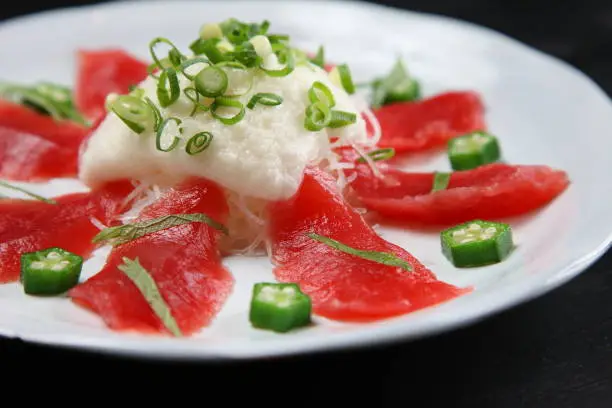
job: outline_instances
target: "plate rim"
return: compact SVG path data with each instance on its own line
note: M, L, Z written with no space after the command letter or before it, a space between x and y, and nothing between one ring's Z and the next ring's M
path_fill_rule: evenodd
M54 347L141 359L206 361L227 360L250 360L319 353L376 347L401 341L407 342L430 337L471 325L539 297L565 284L590 268L612 245L612 227L606 237L590 251L579 256L552 275L544 277L535 275L487 295L487 308L466 307L460 315L436 320L435 324L429 324L426 330L405 331L398 325L381 326L358 334L360 336L342 335L330 336L325 343L320 343L311 338L296 344L286 343L281 349L270 347L258 347L252 352L237 351L226 347L218 347L208 344L198 349L177 347L175 338L172 347L161 347L159 342L155 347L140 349L131 345L139 339L130 339L124 343L116 343L113 338L102 338L94 336L55 336L17 333L6 327L0 326L0 336L10 339L16 339L48 347ZM480 35L494 37L539 59L545 59L570 72L603 97L612 109L612 101L605 91L596 81L574 65L497 30L465 20L440 14L408 10L386 5L382 5L353 0L325 0L319 2L394 13L432 21L438 21L475 32ZM68 13L85 13L98 10L144 7L148 4L169 4L163 0L123 0L125 1L62 7L9 18L0 23L0 33L5 28L33 20L53 19ZM247 0L206 0L211 4L243 3ZM306 0L285 0L283 4L307 5L313 2ZM273 0L256 0L249 3L279 4ZM173 1L173 6L177 3L196 3L196 0Z

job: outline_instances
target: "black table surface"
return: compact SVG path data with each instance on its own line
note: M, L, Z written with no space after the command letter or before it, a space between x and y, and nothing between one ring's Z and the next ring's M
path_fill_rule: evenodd
M300 395L290 403L308 406L331 402L330 398L348 405L372 402L379 406L407 405L422 398L431 407L568 407L597 408L612 407L612 254L608 253L583 274L561 287L537 299L465 328L417 341L364 349L261 361L209 365L138 360L34 345L15 340L0 339L0 370L11 366L39 370L61 367L76 373L92 373L104 368L131 378L151 378L196 379L209 390L230 383L247 392L262 390L293 390ZM412 1L378 1L384 4L459 18L499 30L550 54L557 56L586 72L608 92L612 92L612 2L588 0L572 1L517 0L513 1L487 0L418 0ZM40 10L29 2L0 8L3 19ZM47 1L45 9L94 2L90 1Z

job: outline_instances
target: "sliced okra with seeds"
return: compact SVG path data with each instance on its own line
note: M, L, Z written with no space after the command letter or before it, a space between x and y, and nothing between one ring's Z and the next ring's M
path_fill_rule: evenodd
M21 272L20 279L26 294L37 295L57 295L66 292L77 284L79 280L83 263L82 257L60 248L51 248L40 251L22 254L21 259Z
M474 267L487 265L497 263L502 261L510 254L514 247L513 238L511 227L508 224L475 220L444 230L441 234L441 242L443 254L457 267Z
M278 332L287 332L296 328L308 325L311 321L311 316L312 306L310 298L302 292L297 284L289 283L256 283L253 288L252 296L249 315L249 319L253 327Z
M448 144L448 154L451 166L455 170L467 170L498 161L501 155L498 141L496 137L485 132L477 131L450 140Z

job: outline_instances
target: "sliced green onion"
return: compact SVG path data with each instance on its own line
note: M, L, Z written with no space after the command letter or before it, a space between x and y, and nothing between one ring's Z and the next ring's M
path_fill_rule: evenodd
M157 131L162 122L162 116L160 111L157 107L152 101L149 97L145 97L144 100L147 105L148 105L152 112L154 120L153 129L155 131Z
M206 55L209 60L213 63L218 63L227 60L226 56L217 46L221 40L218 38L211 38L206 40L198 39L189 46L196 55L202 54Z
M283 102L283 98L281 96L271 93L258 93L253 95L247 105L247 108L252 109L258 104L269 106L275 106L279 105Z
M132 241L149 234L184 224L198 222L205 223L227 235L228 231L224 225L214 220L205 214L201 213L192 213L188 214L171 214L152 219L131 224L127 224L106 228L101 231L93 238L92 243L97 244L108 244L114 246L119 246Z
M174 121L178 126L183 122L179 118L173 117L168 118L164 119L156 133L156 148L161 151L168 152L176 148L180 141L180 138L176 136L173 137L173 141L167 148L163 148L161 144L161 140L163 136L164 131L166 127L170 122L170 121Z
M165 301L154 279L151 275L140 263L138 257L133 260L123 256L123 264L116 267L121 271L130 279L139 290L151 308L171 334L178 337L182 336L181 331L169 307Z
M242 44L237 46L230 54L235 60L243 64L247 67L255 67L261 60L251 42L246 41Z
M237 20L238 19L231 18L219 24L223 33L228 40L232 43L236 45L242 44L244 42L248 41L249 37L250 30L250 26Z
M326 85L319 81L315 81L309 90L308 94L310 102L313 103L320 101L330 107L334 107L336 103L334 96L330 89Z
M307 107L305 114L305 121L304 125L307 130L314 131L318 131L328 126L332 116L330 108L325 104L319 101L312 104Z
M211 115L221 122L226 125L233 125L239 122L244 118L245 114L245 107L240 101L233 99L225 97L218 97L214 102L211 107ZM239 109L240 111L233 116L229 117L222 116L217 113L218 108L224 108L222 107Z
M162 107L166 107L172 105L179 98L180 94L180 88L177 74L175 68L167 68L162 71L157 84L157 95L159 102Z
M394 254L385 252L360 250L353 248L333 239L314 233L307 233L308 236L313 239L345 253L355 256L378 263L390 266L402 268L407 271L411 271L412 267L407 261L400 258Z
M355 86L354 85L349 67L345 64L341 64L336 67L337 71L339 75L342 86L348 94L354 94L355 90Z
M293 54L290 50L284 49L282 53L284 55L284 59L285 67L275 70L267 69L260 64L260 69L269 76L274 77L283 77L289 75L295 68L295 60Z
M113 100L109 105L110 110L116 114L130 129L136 133L141 134L154 120L154 114L147 103L140 99L130 95L120 95Z
M356 123L357 117L355 113L337 110L331 110L331 119L328 125L329 128L338 128L346 126L352 124Z
M190 116L193 116L199 111L205 112L210 110L210 107L199 102L199 98L200 100L200 95L195 88L191 87L186 87L183 91L186 97L192 101L194 105L193 109L190 113Z
M196 64L203 64L210 65L210 61L206 58L202 57L196 57L185 61L180 65L179 69L185 77L191 80L193 80L197 74L196 75L192 75L187 72L187 69Z
M326 67L325 66L324 55L325 57L324 47L320 46L315 57L310 60L312 63L322 68Z
M137 98L141 98L144 97L145 93L145 90L142 88L135 86L130 86L129 93L131 95Z
M289 35L271 34L272 35L267 35L268 39L271 43L278 43L287 42L290 40L290 36Z
M215 66L210 66L205 68L196 75L194 82L196 90L202 95L208 97L216 97L222 95L228 89L228 78L226 73L222 69Z
M177 68L180 63L186 58L180 51L171 41L166 38L161 37L157 37L152 40L149 44L149 50L154 63L151 64L153 69L156 67L160 69L168 68L160 59L159 59L155 50L156 45L164 43L170 46L172 48L168 53L167 61L173 66L171 67Z
M213 134L209 132L206 131L197 133L189 139L186 145L186 152L190 155L194 155L200 153L208 148L212 142L213 138Z
M259 25L259 30L255 30L258 32L252 32L252 36L259 35L265 35L267 32L270 26L270 22L268 20L264 20L260 26Z
M450 179L450 173L440 172L436 172L434 175L434 179L432 188L431 192L435 192L443 190L445 190L448 186Z
M378 161L391 159L395 155L395 151L394 148L381 148L383 149L378 149L367 153L368 156L374 161ZM361 157L356 161L362 163L367 163L367 161L362 157Z
M8 183L3 181L0 181L0 186L16 191L20 192L27 195L28 196L37 200L50 204L57 204L56 200L46 198L22 188Z

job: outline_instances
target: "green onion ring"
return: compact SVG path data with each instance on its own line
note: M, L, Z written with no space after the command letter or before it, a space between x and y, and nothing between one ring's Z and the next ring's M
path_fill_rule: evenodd
M196 57L182 62L179 67L179 71L181 71L184 76L190 80L193 80L197 74L195 75L191 75L187 73L187 68L198 63L209 64L210 64L210 62L207 58L201 57Z
M159 78L157 85L157 96L161 107L165 107L169 106L175 102L179 98L180 94L180 88L177 74L175 69L170 67L163 70ZM169 90L168 90L167 86L169 86Z
M199 102L200 95L195 88L191 87L186 87L183 91L186 97L193 102L194 106L191 112L190 111L190 116L194 116L198 111L206 112L206 111L210 110L210 107L203 104Z
M110 110L116 114L130 129L136 133L141 134L152 121L154 118L154 114L149 105L140 99L130 95L120 95L108 105Z
M226 72L216 66L209 66L200 71L195 77L194 82L196 90L202 95L206 97L213 97L221 96L227 89L229 81Z
M225 97L221 97L214 100L216 101L211 106L211 115L221 122L226 125L231 125L235 124L239 122L244 118L245 114L245 108L243 104L238 100ZM229 107L239 109L239 112L235 115L229 118L218 115L216 112L216 110L221 107Z
M329 123L332 117L330 108L325 104L319 101L312 104L306 109L305 120L304 126L307 130L314 131L318 131L326 127Z
M283 102L283 98L277 94L269 93L258 93L253 95L247 105L247 108L252 109L258 104L269 106L275 106L279 105Z
M176 68L180 63L175 65L174 62L181 61L186 58L180 51L171 41L166 38L161 37L157 37L152 40L149 44L149 50L153 60L153 63L149 66L152 67L150 72L151 74L155 67L159 67L160 69L164 69L163 64L157 56L154 49L157 44L165 43L171 47L171 49L168 54L168 59L171 64Z
M197 133L190 138L187 143L185 149L188 155L194 155L199 153L207 149L210 145L213 139L213 134L209 132L206 131Z
M269 76L274 77L283 77L289 75L295 68L295 62L293 53L285 48L280 51L284 51L285 61L285 67L277 70L271 70L267 69L260 65L260 69Z
M180 141L179 137L175 136L172 142L168 148L164 149L161 145L161 139L163 135L163 131L170 121L174 121L178 126L183 122L179 118L173 117L168 118L164 119L157 131L156 136L156 147L159 151L168 152L176 148Z
M352 124L356 123L357 117L355 113L337 110L331 110L331 120L327 126L330 128L338 128L346 126Z
M332 92L326 85L319 81L315 81L311 87L308 93L309 99L311 103L316 103L314 102L320 101L327 104L330 108L335 106L336 102ZM317 93L317 90L324 96L326 100L322 100Z
M151 110L153 114L154 120L154 124L153 128L156 133L162 121L162 117L161 113L157 107L152 101L149 97L145 97L144 100Z

